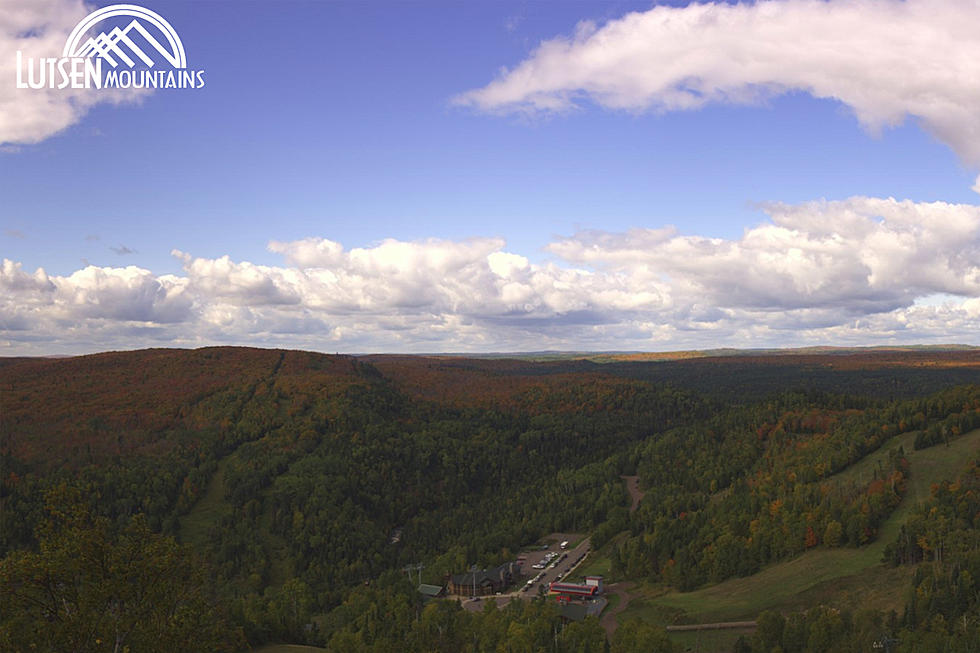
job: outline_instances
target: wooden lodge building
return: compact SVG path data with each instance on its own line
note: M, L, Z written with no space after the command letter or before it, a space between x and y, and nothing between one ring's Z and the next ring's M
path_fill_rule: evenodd
M464 596L487 596L501 592L521 578L521 566L516 562L510 562L491 569L472 571L452 576L449 585L449 593Z

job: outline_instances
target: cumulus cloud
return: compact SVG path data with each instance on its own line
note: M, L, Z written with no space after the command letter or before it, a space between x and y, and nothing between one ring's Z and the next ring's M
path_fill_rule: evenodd
M19 264L4 258L0 271L0 285L6 293L12 294L26 291L29 295L37 295L54 290L54 286L43 269L39 269L32 275L27 274Z
M21 51L25 61L29 58L60 57L68 36L76 24L94 9L80 0L32 0L28 2L5 2L0 13L0 144L30 144L39 142L78 122L93 106L101 102L117 103L135 101L143 93L130 90L60 89L17 89L16 84L16 52Z
M672 227L615 233L591 231L553 240L546 248L556 260L540 264L508 251L502 239L387 241L355 249L324 238L268 243L269 250L284 257L281 265L261 265L228 257L204 258L173 250L184 271L178 275L156 275L142 267L86 267L64 277L29 271L7 259L0 267L0 337L22 354L157 345L246 344L301 347L329 351L462 351L572 349L669 349L726 346L781 346L826 343L847 344L974 342L980 327L980 206L858 197L845 200L765 205L766 219L733 240L682 234Z
M636 278L669 278L673 292L702 298L713 306L775 311L827 307L856 314L880 312L911 304L916 297L940 293L970 296L980 295L980 206L928 203L859 197L837 202L813 202L800 205L771 204L765 207L772 220L747 230L739 240L677 235L670 230L636 230L623 234L585 232L550 244L549 250L566 260L616 270Z
M55 293L53 301L57 317L70 321L78 317L132 322L165 323L180 322L188 318L190 306L189 298L184 293L188 280L169 275L156 276L147 270L133 266L122 268L107 268L88 266L64 278L54 278Z
M980 165L980 38L980 4L974 0L790 0L737 4L713 2L679 8L662 6L628 15L600 26L583 21L572 36L544 41L527 59L483 87L461 94L454 101L486 111L515 112L562 112L576 107L586 98L604 107L632 111L687 111L712 103L755 103L792 90L839 101L851 108L862 125L873 131L899 124L909 115L951 147L970 165Z
M190 305L183 293L188 281L169 275L156 276L148 270L132 266L121 268L84 267L65 277L48 275L42 267L30 274L23 270L21 265L4 258L0 271L0 286L4 291L0 304L3 314L33 315L41 322L54 322L66 326L78 320L90 319L167 323L182 322L188 318Z
M189 254L173 249L173 255L183 260L188 282L199 295L217 302L233 304L258 306L267 305L296 304L300 301L294 289L294 281L298 274L296 270L255 265L249 262L235 263L227 256L216 259L194 258Z

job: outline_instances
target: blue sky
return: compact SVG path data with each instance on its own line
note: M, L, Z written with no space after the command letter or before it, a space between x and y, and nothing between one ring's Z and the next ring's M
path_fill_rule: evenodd
M980 45L955 33L980 24L977 4L799 2L710 5L707 19L691 7L629 2L145 2L181 34L190 68L206 70L204 89L160 90L113 104L100 97L12 88L13 50L48 47L97 5L68 0L0 0L0 85L0 253L7 296L0 314L0 353L69 353L160 345L251 344L347 351L471 351L559 349L681 349L691 347L976 342L979 295L977 197L980 99L970 59ZM891 80L903 56L916 56L918 12L930 16L932 35L948 29L951 46ZM794 52L795 41L831 35L831 57ZM29 111L52 122L26 132L16 116ZM802 17L812 25L797 38L784 32ZM675 43L661 16L686 26ZM60 102L72 112L67 120L51 106Z

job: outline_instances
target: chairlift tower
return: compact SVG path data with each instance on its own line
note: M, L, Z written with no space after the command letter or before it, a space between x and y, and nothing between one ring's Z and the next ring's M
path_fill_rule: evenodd
M421 570L423 569L423 565L420 561L420 563L406 565L401 569L407 573L411 582L411 576L412 570L416 570L418 574L418 584L421 585Z

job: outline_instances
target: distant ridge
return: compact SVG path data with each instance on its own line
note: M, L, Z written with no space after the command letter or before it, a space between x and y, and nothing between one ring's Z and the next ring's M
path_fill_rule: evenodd
M845 347L824 345L790 348L725 348L652 352L636 351L577 351L548 350L525 352L491 352L477 353L455 352L437 352L408 354L400 353L389 353L353 354L357 356L393 356L482 359L517 359L531 361L589 360L595 362L622 362L633 361L654 362L702 358L819 355L835 355L916 352L959 352L980 351L980 346L961 344L939 344L935 345L888 345Z
M650 362L729 357L762 357L816 355L842 355L888 353L907 353L971 352L980 351L980 346L952 343L931 345L882 345L846 347L827 345L781 348L721 348L698 350L652 351L622 350L598 351L576 350L547 350L520 352L423 352L415 353L393 352L359 352L340 355L361 358L386 357L474 359L479 360L513 359L538 362L577 360L586 360L594 362L622 362L635 361ZM293 351L314 354L333 355L328 352L281 348L225 345L194 348L149 348L129 350L110 350L85 354L52 354L32 356L0 356L0 364L17 360L34 360L75 358L113 353L157 351L249 350L254 351Z

